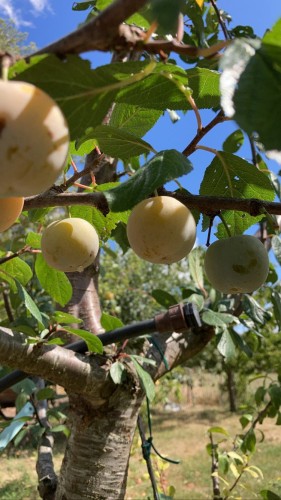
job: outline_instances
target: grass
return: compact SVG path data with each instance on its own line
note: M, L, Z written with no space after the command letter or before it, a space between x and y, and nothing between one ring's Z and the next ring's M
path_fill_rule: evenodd
M160 491L162 482L163 486L162 490L166 495L171 485L175 488L175 500L210 500L212 496L211 471L211 460L206 451L206 446L209 441L207 431L210 426L218 425L224 427L233 437L236 432L241 430L237 416L232 414L217 407L205 409L199 406L192 408L185 408L178 414L158 412L153 416L153 442L159 451L170 458L179 458L181 461L179 465L170 465L162 474L162 480L158 482ZM261 469L265 479L256 479L246 476L248 486L252 488L251 494L240 487L237 490L243 500L252 500L257 494L259 499L258 491L271 487L277 494L281 495L281 473L280 469L281 457L281 437L280 428L268 419L262 426L265 436L264 442L258 444L257 449L251 461L251 465L255 465ZM146 472L146 465L137 453L133 453L131 459L128 486L126 498L129 500L147 498L151 493ZM153 457L155 469L160 465ZM230 484L234 483L234 478L230 472ZM229 440L229 451L233 440Z
M206 446L209 442L207 430L212 426L223 426L232 436L241 431L239 416L229 412L217 389L208 379L206 384L201 381L194 389L193 399L184 393L185 401L179 412L164 411L161 406L152 407L153 443L161 454L170 458L181 460L179 465L168 464L152 454L152 459L159 490L168 494L170 486L175 489L175 500L210 500L212 496L211 471L211 461L206 451ZM275 425L271 419L266 419L261 427L265 435L264 441L259 443L250 463L260 468L264 475L264 479L247 477L247 482L251 492L238 488L234 497L244 500L252 500L261 496L257 494L260 490L269 488L281 496L281 438L280 427ZM0 500L36 500L40 498L37 489L37 478L35 470L36 460L36 450L20 450L16 449L2 455L0 494ZM126 500L137 500L153 498L150 482L145 463L141 455L141 443L136 433L131 455ZM60 439L55 450L55 468L58 473L63 455L62 451L63 447ZM228 439L227 450L231 450L232 440ZM230 473L229 478L230 484L234 482L234 478ZM222 435L216 435L217 440Z

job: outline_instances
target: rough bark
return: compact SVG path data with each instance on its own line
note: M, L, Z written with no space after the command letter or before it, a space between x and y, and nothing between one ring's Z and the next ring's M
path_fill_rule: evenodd
M130 387L133 391L121 385L102 407L96 408L87 404L82 398L70 396L71 422L71 432L62 466L60 481L56 496L57 500L69 499L74 500L79 500L83 498L105 500L124 498L125 493L129 456L137 418L143 395L139 389Z

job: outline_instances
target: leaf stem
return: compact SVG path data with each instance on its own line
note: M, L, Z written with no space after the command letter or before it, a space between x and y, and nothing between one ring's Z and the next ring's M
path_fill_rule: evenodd
M197 133L201 131L202 129L202 123L201 116L199 112L198 108L195 102L195 101L191 95L188 96L188 101L190 104L195 114L197 122Z

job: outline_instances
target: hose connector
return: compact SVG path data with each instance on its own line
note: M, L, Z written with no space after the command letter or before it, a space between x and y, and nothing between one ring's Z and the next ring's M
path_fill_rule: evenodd
M155 321L156 329L159 333L172 332L183 332L189 329L194 328L200 328L202 325L198 310L194 304L190 303L182 304L184 303L180 303L169 307L167 311L160 313L155 316Z

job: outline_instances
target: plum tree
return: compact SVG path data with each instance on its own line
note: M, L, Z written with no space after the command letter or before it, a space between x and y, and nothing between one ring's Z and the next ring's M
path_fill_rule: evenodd
M1 177L0 196L26 196L38 194L48 189L55 181L63 169L69 147L69 136L67 124L61 111L52 98L32 84L16 81L0 81L1 102L0 119L0 170Z
M90 223L83 219L77 218L69 218L53 222L43 231L41 247L43 256L49 266L61 271L68 272L78 271L80 272L93 263L98 253L99 247L99 239L96 230Z
M209 246L205 255L205 269L208 279L214 288L224 293L249 293L254 291L260 287L265 281L268 275L269 265L268 253L260 240L253 236L247 235L240 235L226 239L218 240Z
M11 227L19 216L21 214L24 202L24 197L12 197L10 198L0 198L0 232L4 231Z
M195 242L196 234L196 225L192 214L188 208L176 199L168 196L156 196L142 201L134 207L130 215L127 226L127 234L130 245L133 250L139 257L152 263L170 264L179 261L187 255L192 249Z

